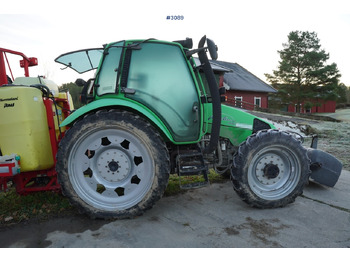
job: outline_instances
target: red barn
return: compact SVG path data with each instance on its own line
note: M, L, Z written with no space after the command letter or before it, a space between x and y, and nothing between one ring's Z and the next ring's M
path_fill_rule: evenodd
M336 109L336 101L317 101L317 103L321 105L317 106L315 106L306 109L304 106L305 103L303 103L298 107L297 106L296 104L289 104L288 107L288 112L299 113L335 113ZM298 109L297 108L301 108L300 109L300 112L297 112Z
M246 109L252 110L257 107L264 108L268 108L268 97L269 93L276 93L277 91L272 87L238 64L221 61L211 61L211 65L217 65L222 66L231 70L231 71L224 74L223 80L223 84L226 89L227 103L228 104Z

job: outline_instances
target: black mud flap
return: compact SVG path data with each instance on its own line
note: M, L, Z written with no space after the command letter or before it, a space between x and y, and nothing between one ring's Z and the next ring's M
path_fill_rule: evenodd
M308 149L308 156L311 161L310 170L311 168L311 173L310 178L316 182L326 186L333 187L337 182L341 173L342 168L342 164L337 158L330 154L321 150L315 149Z

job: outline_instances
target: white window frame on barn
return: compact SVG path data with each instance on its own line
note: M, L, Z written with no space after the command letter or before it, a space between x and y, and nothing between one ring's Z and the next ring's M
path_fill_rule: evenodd
M259 107L261 107L261 101L262 101L261 97L254 97L254 106Z
M243 97L241 96L237 97L239 96L235 96L235 106L238 107L242 108Z

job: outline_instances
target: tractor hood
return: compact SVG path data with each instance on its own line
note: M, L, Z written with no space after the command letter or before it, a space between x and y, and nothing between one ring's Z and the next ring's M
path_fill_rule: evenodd
M101 58L103 54L103 48L95 48L91 49L87 49L75 51L67 53L61 55L55 59L55 62L62 64L66 66L67 67L63 69L70 68L81 74L97 68L100 62Z
M276 129L273 125L241 109L229 106L222 104L221 107L222 114L221 115L221 123L220 136L224 137L229 139L233 145L237 146L241 143L246 140L247 137L261 129ZM208 132L210 132L213 118L210 104L204 104L206 113L205 120L209 128Z

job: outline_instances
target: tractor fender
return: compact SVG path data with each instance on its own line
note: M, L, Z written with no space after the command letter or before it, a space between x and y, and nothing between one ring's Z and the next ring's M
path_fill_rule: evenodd
M162 120L157 117L153 112L141 104L133 101L117 99L111 99L108 98L96 100L78 109L68 116L60 125L60 127L69 126L73 124L77 120L89 113L95 111L99 109L118 108L122 108L126 110L131 109L132 111L136 111L141 115L142 115L155 125L171 142L175 142L170 132Z
M311 161L311 167L310 165L311 173L310 178L318 183L329 187L333 187L337 182L341 173L342 168L342 164L337 158L330 154L321 150L310 148L307 152L308 156Z

